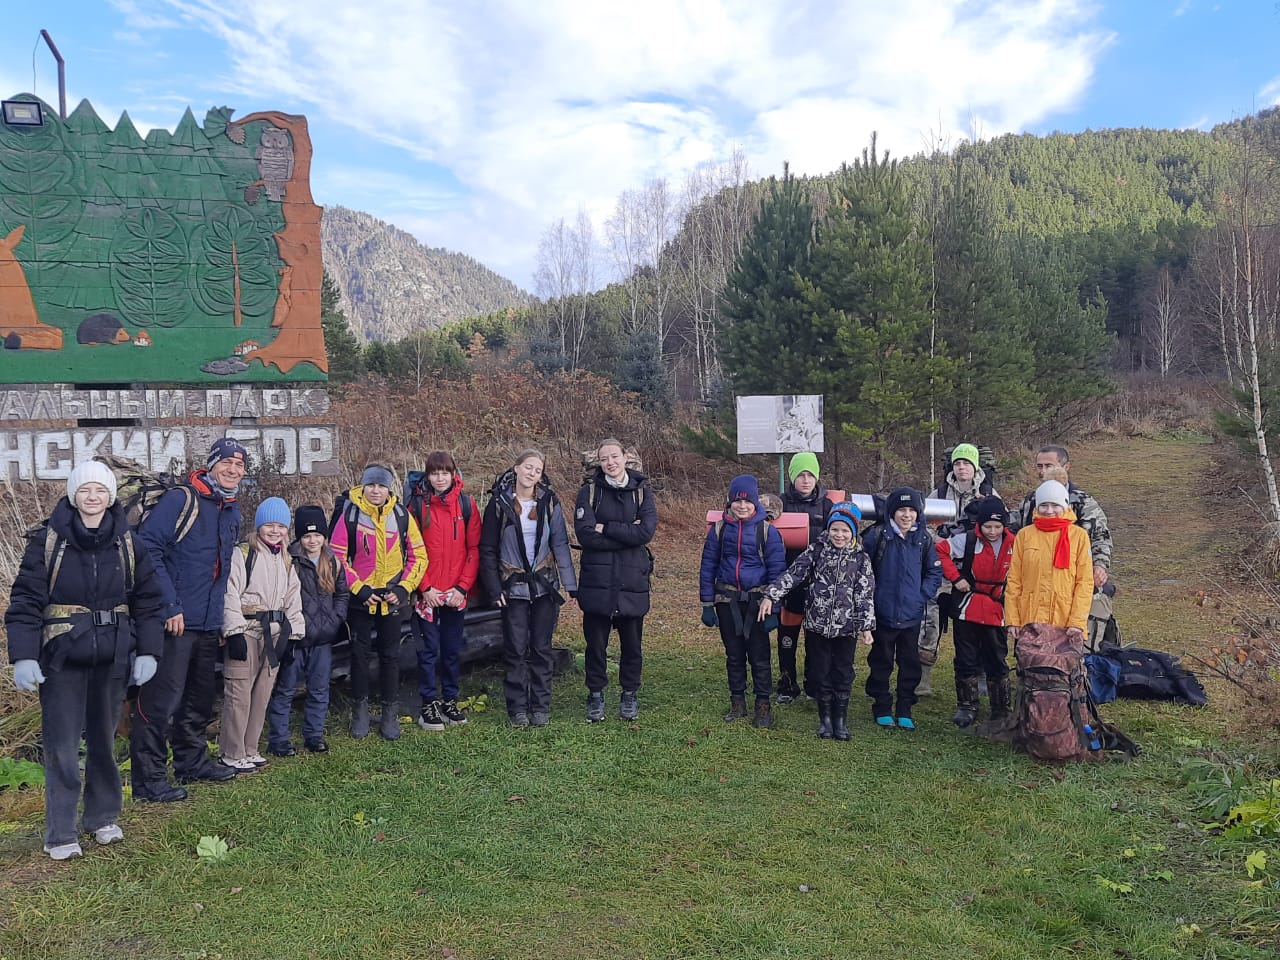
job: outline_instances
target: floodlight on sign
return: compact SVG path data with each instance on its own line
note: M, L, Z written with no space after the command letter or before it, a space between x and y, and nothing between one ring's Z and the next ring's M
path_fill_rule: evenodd
M40 102L20 100L6 100L0 102L4 124L18 126L43 126L43 115Z

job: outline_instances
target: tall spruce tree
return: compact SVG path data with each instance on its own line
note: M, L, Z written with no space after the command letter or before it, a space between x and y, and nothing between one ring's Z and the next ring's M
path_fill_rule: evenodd
M824 364L812 326L812 310L805 302L800 289L800 277L807 272L813 236L813 209L804 186L785 167L781 181L771 177L755 223L729 276L722 309L724 319L719 346L723 366L736 395L805 393L820 392L820 372Z
M938 344L937 356L930 356L930 251L920 229L909 189L896 161L877 156L875 135L859 161L843 169L833 192L828 224L819 227L808 274L800 285L813 315L815 339L820 348L827 423L841 423L843 432L875 454L879 484L884 487L890 469L902 466L895 453L901 443L926 436L937 427L930 414L933 399L946 400L955 366Z
M937 333L958 365L953 377L951 401L940 410L948 441L986 440L996 434L1037 420L1040 400L1034 383L1035 361L1031 339L1022 317L1006 244L999 238L987 179L971 155L957 153L942 172L941 188L930 218L933 255L934 296L933 301Z

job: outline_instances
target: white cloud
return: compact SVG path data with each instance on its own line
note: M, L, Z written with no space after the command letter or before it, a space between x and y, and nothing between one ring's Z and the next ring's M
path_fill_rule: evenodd
M1265 85L1257 94L1257 99L1260 103L1262 107L1280 106L1280 75Z
M466 5L439 0L313 0L303 15L294 0L167 0L166 16L138 9L134 0L112 0L132 18L177 19L216 36L226 47L227 72L215 81L223 93L252 94L255 103L286 101L448 170L467 192L454 209L412 214L424 239L463 250L527 283L538 234L545 225L584 204L592 211L608 210L619 193L658 176L677 180L698 163L725 157L741 142L757 174L775 172L787 158L800 173L822 173L859 154L874 129L895 155L915 153L935 132L955 143L975 124L988 136L1023 129L1071 107L1085 92L1099 55L1111 38L1095 27L1096 5L1085 0L999 0L976 7L967 0L897 0L889 5L823 0L654 0L642 5L574 0L496 0ZM391 220L390 207L369 211Z

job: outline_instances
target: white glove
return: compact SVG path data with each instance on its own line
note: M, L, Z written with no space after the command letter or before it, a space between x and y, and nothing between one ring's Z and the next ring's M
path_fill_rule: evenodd
M15 684L18 689L29 692L36 692L40 683L45 682L46 678L40 668L38 661L34 659L17 660L13 667Z
M131 681L133 685L140 686L152 679L156 674L158 665L156 657L149 655L137 655L134 661L131 673Z

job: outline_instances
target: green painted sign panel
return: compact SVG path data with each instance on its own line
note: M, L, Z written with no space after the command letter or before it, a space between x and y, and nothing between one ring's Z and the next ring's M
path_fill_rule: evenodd
M120 382L177 383L327 380L320 312L321 265L320 214L309 188L311 146L304 117L268 111L233 120L231 108L212 108L199 125L189 108L173 133L153 129L144 140L126 114L110 129L84 100L64 122L48 105L25 93L12 99L39 104L43 122L37 126L0 123L0 353L0 383Z

